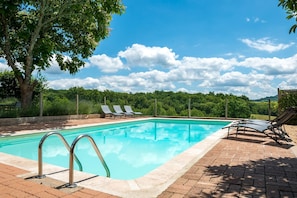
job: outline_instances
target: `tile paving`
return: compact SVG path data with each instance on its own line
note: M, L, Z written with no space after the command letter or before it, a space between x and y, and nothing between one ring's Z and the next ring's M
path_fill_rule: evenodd
M157 197L162 198L176 198L183 197L187 198L210 197L285 197L289 198L297 197L297 160L296 156L297 152L296 147L293 143L288 143L284 142L281 146L269 138L259 133L247 133L236 136L229 136L229 138L224 138L191 167L186 173L179 178ZM1 163L0 159L0 197L85 197L117 197L102 192L81 187L71 190L63 188L56 188L62 183L57 182L55 187L55 181L50 181L42 183L31 180L26 180L19 176L28 173L27 171Z
M171 197L261 197L297 197L297 159L292 150L296 148L289 144L278 145L267 137L257 133L250 133L248 134L242 134L235 138L222 139L219 143L202 158L188 171L159 196L160 198Z

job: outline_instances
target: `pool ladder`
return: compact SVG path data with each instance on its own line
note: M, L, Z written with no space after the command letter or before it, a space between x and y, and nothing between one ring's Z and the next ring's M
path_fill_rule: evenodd
M80 135L76 137L72 143L71 148L61 133L57 132L49 132L43 136L39 143L38 150L38 178L44 178L42 166L42 147L44 142L49 136L56 135L59 137L64 144L67 149L68 149L70 157L69 158L69 182L68 187L76 187L76 185L73 181L73 177L74 167L73 162L75 158L75 160L79 167L79 170L82 171L83 169L81 163L77 157L74 153L75 145L76 147L77 142L83 138L87 138L89 140L93 147L105 170L106 172L107 177L110 177L110 172L108 167L102 155L93 138L90 136L86 134Z

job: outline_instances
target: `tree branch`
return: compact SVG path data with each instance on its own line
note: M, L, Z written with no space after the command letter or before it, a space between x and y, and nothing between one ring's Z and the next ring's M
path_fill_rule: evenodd
M6 55L5 59L6 58L8 64L12 69L15 75L15 76L19 82L20 83L24 82L23 81L22 74L21 76L19 68L16 66L16 62L13 57L11 53L11 46L9 34L9 30L7 20L10 20L3 17L1 17L3 26L2 26L4 34L5 39L4 40L4 54Z
M31 80L31 77L33 69L33 51L41 30L42 28L43 20L46 8L46 0L42 0L41 2L40 9L40 13L39 17L38 22L34 31L32 34L29 47L27 53L26 59L25 74L25 78L24 80L28 82Z

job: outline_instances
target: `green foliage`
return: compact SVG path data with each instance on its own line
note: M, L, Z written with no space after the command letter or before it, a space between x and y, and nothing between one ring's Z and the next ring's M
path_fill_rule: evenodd
M295 21L295 23L297 22L297 17L296 19L297 13L296 15L297 11L297 1L295 0L279 0L279 2L278 6L280 6L284 9L286 10L287 17L285 17L289 20L290 19L294 19ZM294 33L296 32L297 24L296 24L293 24L295 25L292 25L289 31L289 33Z
M62 115L67 115L76 114L76 106L75 102L69 101L67 98L63 97L56 97L51 100L45 100L44 103L44 110L43 115L47 116Z
M20 109L19 113L17 117L32 117L39 116L39 109L36 105L32 105L31 108L24 109Z
M194 109L191 110L191 116L198 117L203 117L204 115L202 111L200 110L198 110L194 108Z
M281 92L281 96L279 100L279 103L280 111L282 111L287 108L290 107L296 107L297 105L297 90L293 91L289 91L283 90L281 91L279 92Z
M254 102L253 100L250 104L252 113L256 114L265 115L269 115L269 103L267 101L259 102ZM276 116L278 113L278 102L276 101L272 101L270 104L271 115Z
M86 90L80 87L76 87L68 90L56 90L48 89L43 92L43 116L66 115L76 114L77 97L78 95L79 107L78 114L91 114L102 113L100 105L105 103L111 107L116 104L121 106L126 105L131 105L135 111L139 111L146 115L155 115L155 101L157 101L157 116L183 116L187 117L189 114L189 101L191 106L191 117L225 117L226 101L228 105L228 118L249 118L251 114L264 114L268 115L268 102L258 102L250 101L246 96L235 96L231 94L216 94L211 92L207 94L198 93L192 94L181 92L173 93L175 92L156 91L152 93L121 93L108 90L103 91L93 90ZM32 115L39 115L39 100L37 97L33 106ZM272 115L277 115L277 102L271 102L272 110Z
M20 88L16 80L12 71L3 71L5 72L0 72L0 98L4 98L11 97L20 98Z
M82 100L84 101L80 101L79 104L79 114L87 114L98 113L98 110L97 112L93 110L95 109L91 107L93 107L93 103L90 101Z
M251 114L251 117L249 118L253 119L268 120L269 120L269 116L268 115L258 114ZM270 116L270 120L272 120L276 118L276 116Z
M105 1L99 0L53 0L43 1L21 0L2 0L0 3L0 58L5 58L9 67L13 70L14 75L21 88L21 99L22 107L27 108L31 105L32 99L32 93L37 84L37 80L32 80L32 72L36 70L40 71L44 70L50 66L50 62L53 58L57 61L61 70L67 71L71 74L76 73L84 64L84 59L91 56L100 41L108 36L110 31L109 27L113 14L122 14L125 8L121 0L109 0Z
M1 97L0 102L0 104L3 105L16 104L18 102L17 98L11 97L7 97L9 98L4 98L2 99Z
M18 117L19 115L19 108L17 108L16 104L18 100L17 99L13 97L9 97L9 98L0 99L0 117L7 118L11 118Z
M252 101L259 102L265 102L269 101L269 100L273 102L277 102L278 100L278 95L274 95L276 96L271 96L262 98L255 100Z

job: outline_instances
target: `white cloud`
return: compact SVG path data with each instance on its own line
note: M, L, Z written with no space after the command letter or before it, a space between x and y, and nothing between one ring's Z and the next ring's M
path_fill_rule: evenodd
M282 89L296 89L297 87L297 74L295 73L291 73L293 74L288 74L281 77L283 78L279 77L279 79L284 80L280 83L279 87Z
M271 58L253 57L247 58L238 63L238 65L243 67L256 69L256 70L264 72L265 74L272 75L280 75L287 74L296 73L297 58L297 54L293 56L286 58L279 58L275 57Z
M61 70L59 65L58 64L58 63L55 58L55 56L51 59L50 64L51 66L44 71L48 74L56 75L59 74L66 73L66 72Z
M285 58L273 57L251 57L239 56L235 54L228 54L228 58L212 57L208 58L192 57L182 57L180 60L169 48L153 47L148 47L136 44L124 51L119 52L119 57L109 57L105 54L92 56L84 69L88 69L92 66L96 66L103 72L118 72L117 75L110 75L102 76L100 72L94 73L90 73L88 78L79 78L79 73L75 76L78 78L66 78L62 79L64 75L59 75L66 73L61 71L56 61L52 61L51 66L46 72L47 75L54 74L57 79L48 81L48 87L56 89L68 89L74 86L79 86L88 89L97 89L102 91L107 89L115 91L128 92L152 92L156 90L186 91L191 93L200 92L206 93L212 91L226 93L232 93L238 95L245 95L251 98L258 98L268 96L275 95L278 87L283 88L296 88L297 84L297 72L296 68L297 62L297 54L293 56ZM0 68L8 68L4 59L0 60ZM138 71L133 71L131 67L139 67ZM124 74L118 71L129 68ZM128 60L123 62L121 58Z
M232 68L237 62L236 59L227 59L214 57L208 58L203 58L189 57L185 57L181 60L180 67L188 68L192 68L204 70L218 70L216 71L228 70Z
M266 23L266 21L259 18L260 17L255 17L251 18L247 17L246 20L246 22L250 23L248 22L261 23Z
M168 79L168 73L161 71L156 70L152 70L152 71L143 72L135 73L131 73L130 76L132 78L140 78L138 77L151 80L155 82L159 82L162 83L167 81Z
M231 70L233 66L237 63L236 59L231 59L215 58L217 57L211 58L202 58L188 57L184 57L180 62L180 64L176 67L172 69L168 72L168 77L171 81L182 82L188 85L192 85L194 82L195 84L199 81L206 79L212 79L217 78L220 76L220 72L223 71Z
M279 84L279 88L282 89L286 90L287 89L296 89L297 85L296 78L294 83L294 80L289 82L287 81L283 81Z
M242 72L235 71L233 72L226 73L220 76L221 77L217 79L216 84L217 86L221 86L236 87L241 86L245 87L249 85L249 80L250 80L246 75L241 73Z
M6 71L10 71L12 69L7 65L7 61L5 59L1 58L0 59L0 72Z
M73 79L62 79L49 81L48 84L49 87L55 89L68 89L72 87L78 86L79 87L83 87L87 89L91 89L96 88L100 90L105 90L104 88L102 89L99 87L103 86L99 79L88 77L89 78L81 79L77 78Z
M124 64L122 62L119 57L113 58L106 56L108 55L103 54L101 55L95 55L89 58L90 64L98 67L102 72L107 73L113 73L126 68Z
M174 66L179 63L176 59L179 57L170 49L166 47L148 47L143 45L137 44L133 44L132 47L128 47L125 51L120 51L118 54L119 57L124 58L127 60L127 64L130 66L150 67L154 67L158 66L169 67Z
M215 57L210 58L184 57L180 60L174 60L175 64L172 64L170 68L148 69L141 72L131 72L126 75L113 75L92 77L81 79L62 79L49 82L49 87L56 89L67 89L74 86L81 86L87 88L102 90L106 89L123 92L152 92L156 90L187 91L192 93L199 92L207 92L212 91L226 93L232 93L238 95L245 95L253 99L268 96L275 95L278 87L289 87L296 86L296 76L297 54L287 58L274 58L251 57L247 58L241 57L240 61L235 58L228 59ZM159 61L159 56L154 57L158 60L148 59L148 63L144 62L136 62L145 69L146 66ZM101 60L117 60L115 58L110 58L106 55L102 56L95 56ZM122 66L114 68L124 68L128 66L119 64ZM274 81L276 78L282 84L278 84Z
M57 61L56 60L56 55L55 55L51 58L50 63L50 67L46 68L45 73L51 75L68 74L69 72L70 71L65 71L61 70L61 69ZM71 60L71 57L64 55L63 59L65 60L63 61L70 60ZM87 63L86 62L84 68L90 67L89 66L89 64ZM82 69L81 67L80 69Z
M161 71L156 70L152 70L152 71L133 73L132 73L127 76L110 76L101 78L101 80L106 82L106 84L116 90L119 90L127 92L151 92L157 90L174 90L175 88L174 81L169 81L168 78L168 73ZM110 81L110 79L111 78L114 80Z
M281 43L277 44L273 42L267 37L256 40L253 40L245 38L246 39L240 39L241 43L242 42L248 46L255 49L262 51L266 51L270 53L282 50L285 50L295 44L292 42L288 44L283 44Z
M202 88L207 88L215 91L227 93L232 93L236 95L245 95L253 99L257 98L261 98L267 96L276 95L276 89L272 83L271 83L274 78L273 76L269 76L252 71L246 74L241 72L235 71L231 71L233 72L229 72L222 74L216 78L206 79L198 86Z

